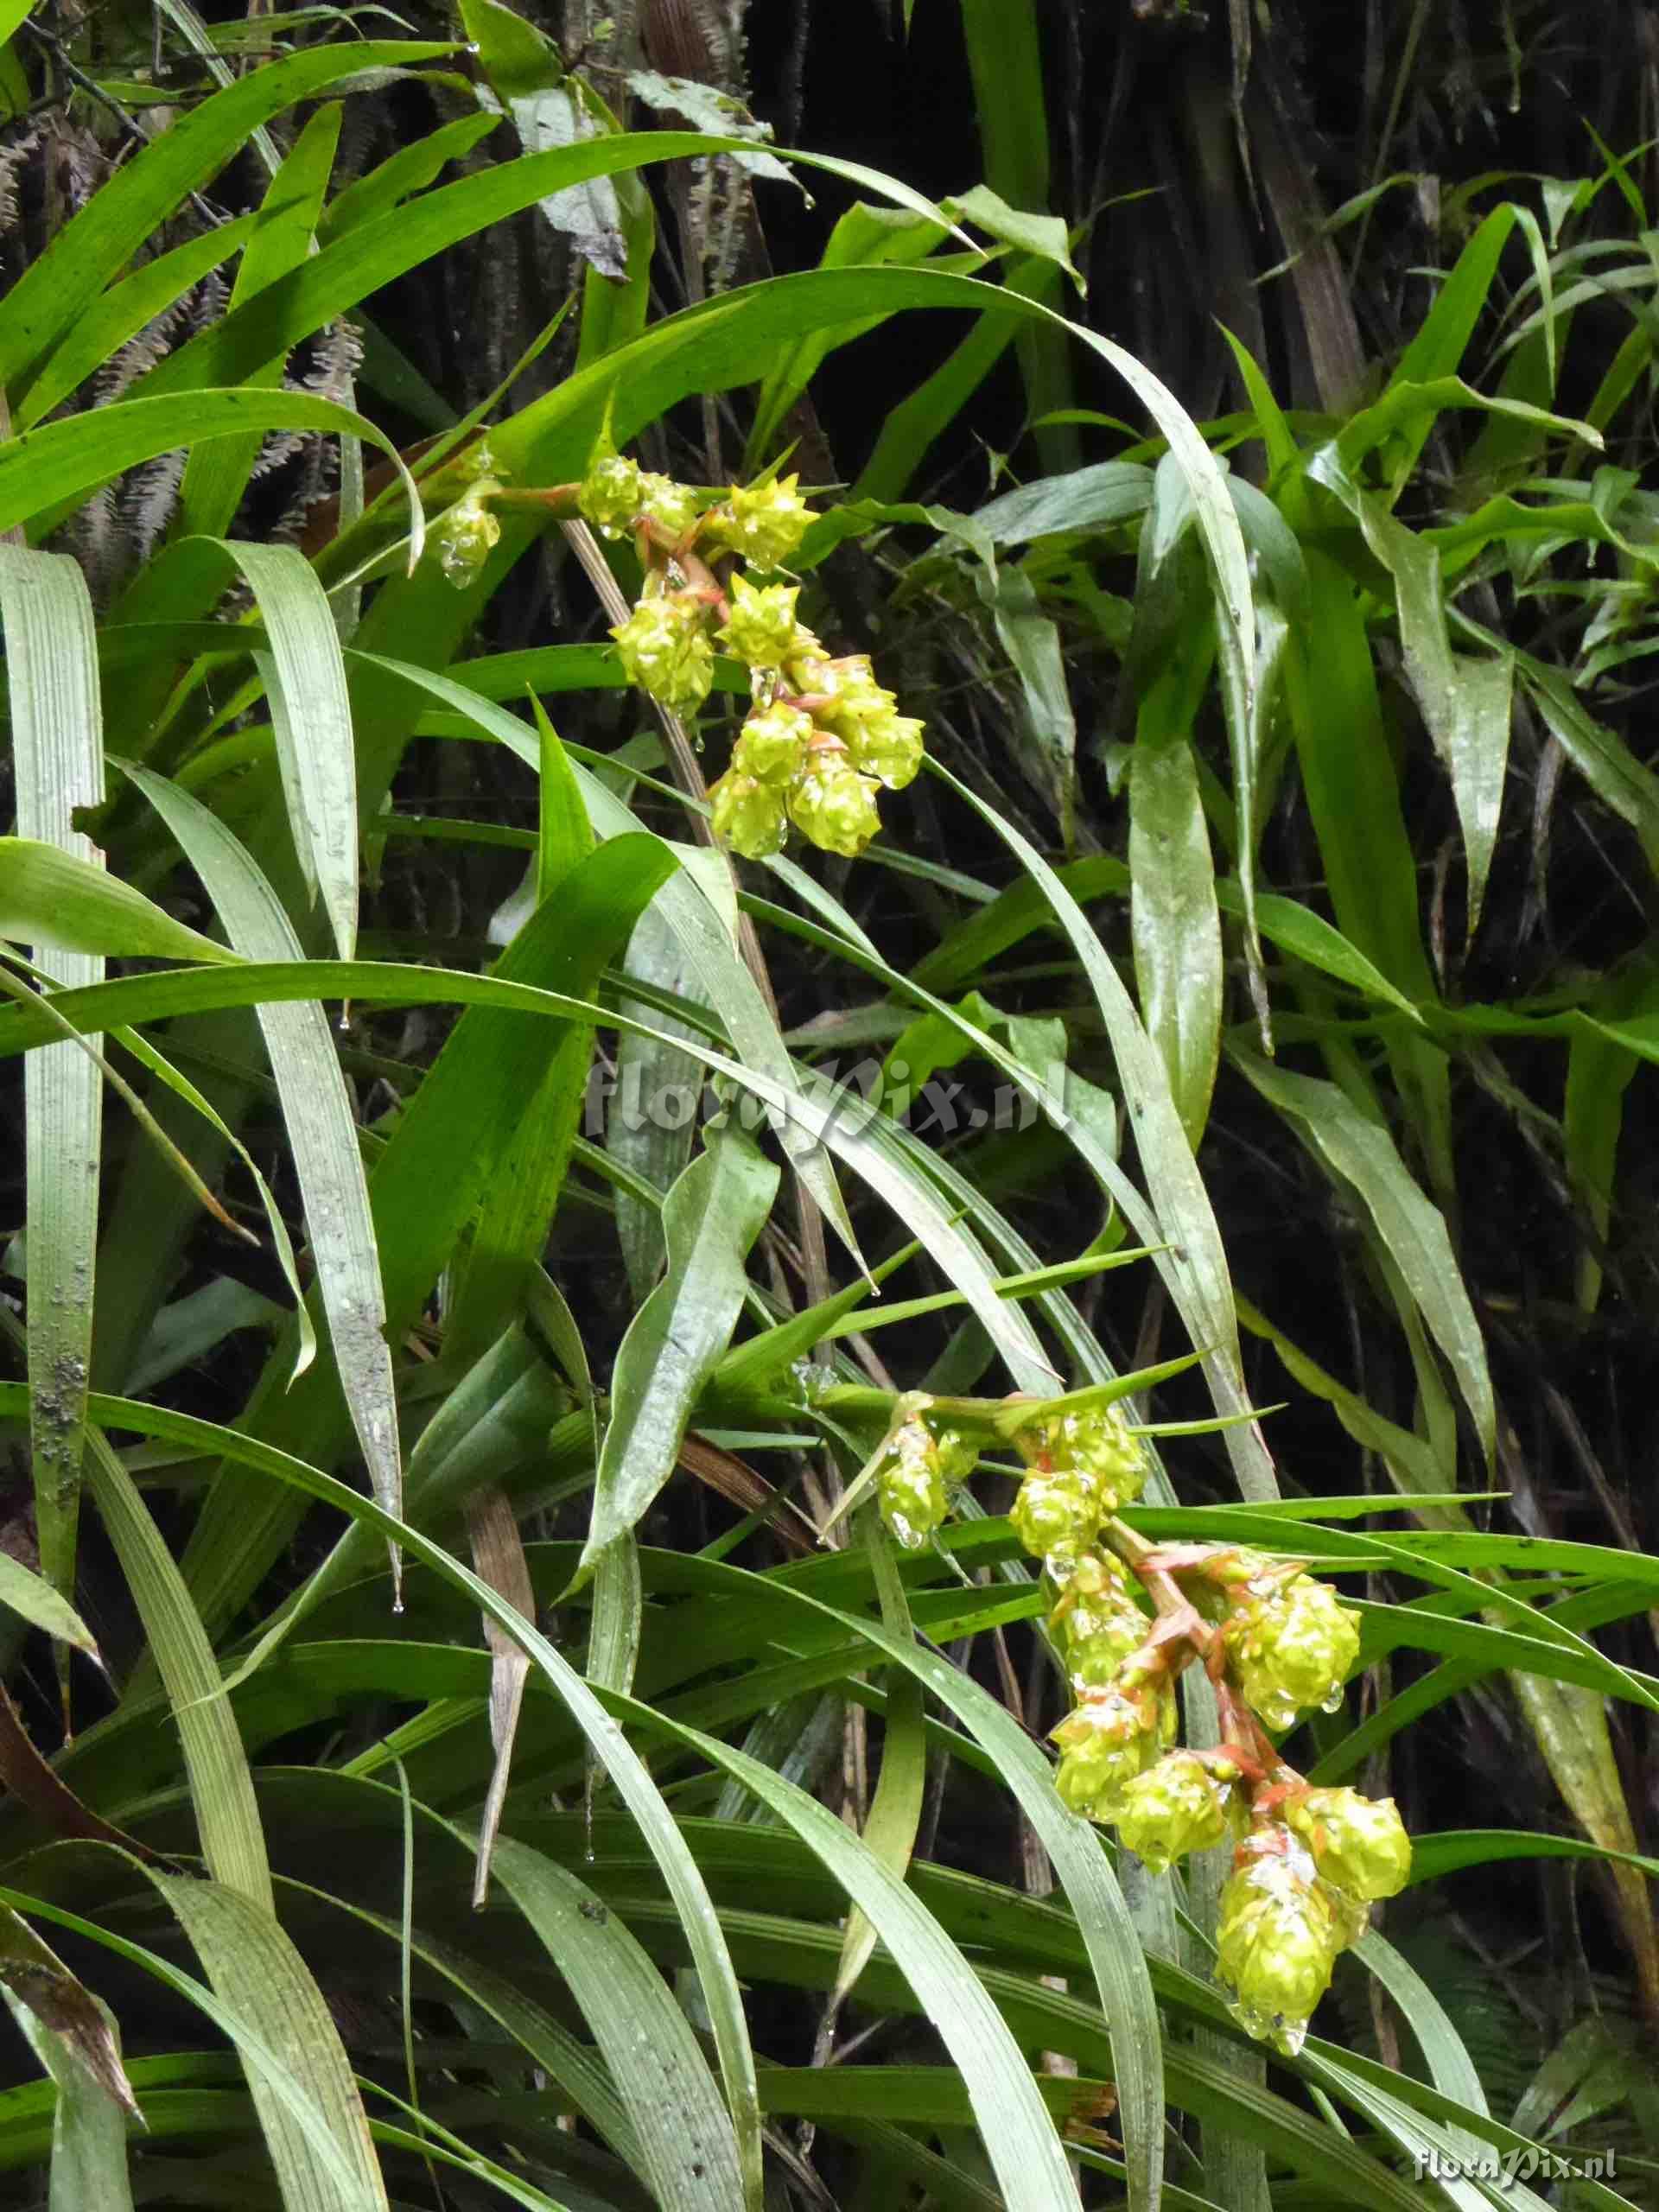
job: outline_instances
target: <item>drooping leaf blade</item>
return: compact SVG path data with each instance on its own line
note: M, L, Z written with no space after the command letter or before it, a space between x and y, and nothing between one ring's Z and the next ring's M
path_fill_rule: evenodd
M779 1171L740 1129L728 1125L712 1132L705 1151L686 1168L665 1198L663 1217L668 1262L665 1276L639 1308L619 1351L612 1387L612 1414L599 1460L592 1516L582 1564L591 1569L613 1541L633 1529L672 1472L696 1400L728 1346L747 1286L744 1262L769 1213L778 1189Z

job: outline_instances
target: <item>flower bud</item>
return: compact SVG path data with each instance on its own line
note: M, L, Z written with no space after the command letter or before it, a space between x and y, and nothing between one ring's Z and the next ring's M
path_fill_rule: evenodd
M1235 1609L1221 1628L1225 1648L1240 1692L1269 1729L1288 1728L1303 1709L1313 1706L1333 1712L1341 1701L1343 1685L1358 1655L1358 1616L1341 1605L1334 1591L1323 1582L1299 1574L1266 1598L1250 1598Z
M879 683L867 653L841 657L825 664L820 683L814 687L828 694L832 702L829 715L839 724L866 721L894 710L897 704L896 696Z
M577 493L576 503L580 514L605 537L615 539L627 533L636 520L642 506L642 475L637 463L612 451L594 458Z
M901 788L918 773L923 755L921 721L898 714L896 696L876 681L868 656L855 654L803 671L802 685L828 698L823 718L845 744L856 766L892 788Z
M1091 1605L1110 1608L1134 1602L1129 1571L1116 1554L1107 1551L1091 1552L1078 1560L1061 1589L1053 1617L1058 1624L1061 1618L1071 1622Z
M907 1549L920 1549L945 1517L947 1501L940 1446L920 1418L912 1417L894 1431L876 1474L877 1497L884 1521L901 1546Z
M639 514L651 520L677 539L683 537L697 518L696 495L688 487L661 474L642 471L638 474L637 505Z
M1088 1479L1070 1470L1048 1473L1034 1470L1025 1477L1010 1512L1010 1523L1025 1550L1050 1562L1058 1580L1068 1580L1080 1554L1092 1542L1103 1518L1101 1503Z
M1278 1829L1244 1846L1221 1895L1217 1928L1217 1977L1234 1990L1233 2012L1248 2031L1292 2056L1300 2050L1312 2014L1327 1988L1341 1942L1331 1904L1315 1880L1305 1852L1276 1848L1286 1832Z
M436 531L441 569L446 579L459 589L469 588L500 536L500 522L475 488L467 493L443 517Z
M1348 1787L1316 1788L1287 1801L1282 1811L1285 1823L1308 1845L1321 1878L1353 1897L1368 1903L1397 1895L1410 1878L1412 1844L1392 1798L1373 1801Z
M1104 1822L1117 1819L1126 1788L1160 1754L1173 1724L1173 1696L1167 1683L1161 1679L1130 1688L1114 1686L1088 1696L1050 1732L1064 1754L1055 1774L1056 1787L1066 1804L1086 1817Z
M797 474L751 486L734 486L722 508L715 510L707 521L709 539L737 554L760 570L770 569L785 563L797 550L808 525L818 518L798 496Z
M1113 1405L1044 1415L1020 1428L1013 1440L1030 1466L1046 1472L1075 1471L1086 1478L1100 1501L1103 1516L1138 1496L1145 1482L1149 1463L1141 1440L1131 1433L1122 1413Z
M640 600L626 622L611 629L627 677L669 710L681 715L694 712L708 696L713 682L714 660L702 603L686 593Z
M1207 1848L1223 1840L1228 1832L1229 1776L1218 1777L1193 1751L1179 1751L1168 1753L1125 1786L1116 1819L1120 1842L1137 1854L1155 1874L1192 1851Z
M779 787L793 783L806 763L808 747L814 726L810 716L798 709L777 704L748 716L733 748L732 765L742 773Z
M834 747L814 747L807 766L790 792L787 806L792 821L815 845L849 858L855 857L876 834L881 825L874 797L878 785L854 770L844 752Z
M795 613L800 586L753 586L741 572L730 579L730 613L720 635L730 653L751 667L779 669L795 649L801 632Z
M1127 1574L1119 1562L1109 1555L1088 1554L1077 1560L1050 1620L1072 1685L1079 1691L1104 1687L1145 1640L1150 1625L1130 1592Z
M781 849L787 836L783 797L773 786L732 769L720 778L709 791L714 830L721 842L741 858L765 859Z

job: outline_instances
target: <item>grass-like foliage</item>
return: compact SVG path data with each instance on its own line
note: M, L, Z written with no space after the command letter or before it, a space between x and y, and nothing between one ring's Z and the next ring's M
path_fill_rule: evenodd
M205 2203L309 2212L511 2202L541 2212L1501 2206L1651 2202L1659 1956L1636 1777L1659 1700L1640 1646L1659 1576L1596 1425L1529 1347L1638 1320L1649 1267L1623 1229L1620 1137L1659 1050L1659 997L1636 923L1547 927L1549 867L1650 920L1659 793L1630 714L1654 638L1653 232L1632 162L1470 185L1414 327L1341 383L1328 325L1286 346L1243 288L1216 353L1240 404L1223 416L1119 342L1049 175L1066 113L1035 0L941 7L983 149L984 181L945 201L841 154L771 146L741 97L732 8L620 10L562 54L526 8L86 10L0 2L0 547L9 834L0 840L0 1985L16 2026L0 2099L0 2197L67 2212ZM1396 248L1389 183L1297 224L1241 9L1230 89L1198 64L1229 26L1147 5L1122 12L1255 146L1298 269ZM803 185L823 198L816 266L767 263L766 212ZM1570 1506L1532 1477L1549 1423L1574 1455ZM979 468L1010 391L1020 467ZM1422 128L1402 89L1377 152Z

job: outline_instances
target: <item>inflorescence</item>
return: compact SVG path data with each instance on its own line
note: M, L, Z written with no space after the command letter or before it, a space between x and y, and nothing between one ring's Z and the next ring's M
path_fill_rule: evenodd
M1299 2049L1340 1952L1364 1933L1372 1902L1395 1895L1410 1878L1411 1843L1392 1799L1370 1800L1348 1787L1314 1788L1281 1759L1273 1739L1311 1708L1335 1711L1359 1654L1357 1617L1300 1563L1229 1545L1152 1546L1116 1516L1140 1495L1151 1464L1144 1444L1115 1405L1036 1408L1022 1421L1017 1399L995 1409L989 1426L1016 1446L1027 1468L1009 1516L1021 1545L1042 1561L1051 1599L1048 1627L1076 1702L1052 1733L1061 1751L1055 1786L1074 1812L1116 1827L1120 1842L1159 1873L1190 1853L1233 1840L1234 1864L1219 1903L1217 1970L1242 2025L1290 2056ZM875 1468L876 1497L889 1529L906 1548L924 1544L946 1516L950 1489L972 1470L979 1446L971 1431L932 1401L918 1401L887 1439ZM1177 1681L1195 1660L1213 1681L1222 1738L1212 1749L1179 1746Z
M868 655L833 656L796 614L800 585L777 579L817 518L791 474L709 495L650 471L614 450L605 438L580 484L535 494L506 491L485 448L473 482L436 531L442 572L463 589L473 582L500 534L493 506L505 499L571 506L604 537L632 538L644 578L630 616L610 632L627 678L675 715L695 715L713 689L717 650L747 667L752 700L726 771L709 790L715 830L724 845L744 858L765 858L782 849L791 824L818 848L850 858L861 853L880 829L877 793L911 783L923 762L923 721L899 712L896 696L876 680Z

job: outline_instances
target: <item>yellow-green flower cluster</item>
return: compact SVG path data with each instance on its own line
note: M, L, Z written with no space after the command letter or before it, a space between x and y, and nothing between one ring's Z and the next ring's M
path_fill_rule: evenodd
M626 621L612 629L620 660L629 678L672 712L682 715L695 713L708 696L714 676L714 656L702 606L690 592L677 592L640 599Z
M970 1473L977 1458L977 1445L956 1428L930 1423L921 1414L912 1414L889 1437L875 1473L876 1497L884 1522L903 1548L921 1549L945 1518L950 1491Z
M762 859L781 849L791 824L819 848L855 858L880 830L877 791L900 788L914 778L923 760L922 721L899 714L895 696L877 682L867 655L834 658L798 617L798 585L752 581L788 563L816 516L800 494L795 474L730 490L709 506L693 492L619 454L604 440L575 494L578 511L601 534L613 538L637 532L647 566L646 588L631 615L611 631L627 677L673 713L694 715L712 688L715 645L750 669L753 702L727 770L709 791L715 834L740 856Z
M1262 1822L1241 1847L1221 1897L1217 1936L1218 1978L1233 1991L1232 2009L1246 2030L1293 2056L1300 2047L1312 2014L1327 1988L1337 1956L1365 1931L1370 1902L1397 1894L1410 1876L1411 1844L1392 1800L1371 1801L1348 1789L1296 1790L1285 1802L1282 1820Z
M781 849L790 823L817 847L855 858L879 830L878 789L899 789L918 773L923 755L921 721L898 715L896 698L876 682L867 655L833 660L794 614L799 587L753 586L740 574L731 578L729 613L719 634L725 649L750 666L757 702L734 747L730 767L711 791L716 832L739 855L754 859Z
M664 474L641 470L635 461L610 450L601 450L594 458L577 493L577 512L603 536L614 540L632 531L642 519L655 523L673 537L683 537L697 519L698 507L695 493Z
M1077 1701L1051 1733L1060 1751L1055 1787L1074 1812L1116 1827L1119 1841L1159 1874L1190 1853L1243 1836L1220 1905L1217 1971L1244 2027L1289 2054L1299 2049L1338 1955L1364 1931L1371 1902L1396 1894L1410 1877L1411 1843L1392 1800L1372 1801L1347 1788L1311 1789L1281 1763L1262 1728L1287 1728L1309 1706L1333 1709L1358 1653L1357 1618L1300 1564L1236 1548L1176 1546L1162 1552L1107 1522L1141 1490L1147 1470L1145 1449L1115 1408L1041 1413L1013 1431L1028 1467L1009 1519L1022 1544L1043 1560L1057 1591L1049 1630ZM1200 1652L1216 1679L1225 1740L1215 1750L1176 1748L1178 1676ZM1132 1560L1158 1611L1150 1622L1115 1544ZM1177 1580L1194 1578L1192 1598Z
M1092 1544L1104 1519L1138 1495L1145 1482L1147 1465L1144 1447L1116 1407L1111 1405L1042 1416L1017 1431L1014 1440L1029 1469L1011 1510L1011 1522L1025 1549L1047 1561L1057 1580L1068 1581L1082 1554Z
M761 572L785 565L797 551L810 524L817 518L798 493L798 475L794 474L749 486L732 486L724 502L711 512L707 519L708 536L716 548L735 554Z
M923 723L919 719L898 714L896 696L876 681L868 656L857 655L830 661L820 650L803 655L791 671L798 688L820 700L815 712L820 726L843 743L855 770L892 789L902 788L916 776L923 757Z

